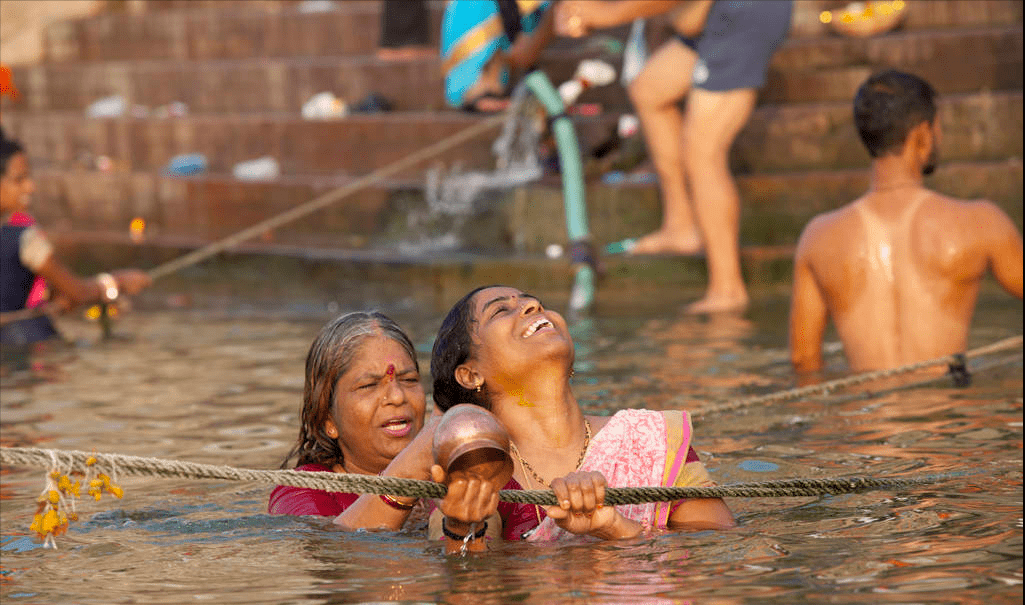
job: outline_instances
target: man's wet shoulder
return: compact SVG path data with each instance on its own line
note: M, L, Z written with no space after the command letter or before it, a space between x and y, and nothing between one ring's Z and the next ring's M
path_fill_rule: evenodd
M825 238L833 238L839 233L845 233L857 219L856 201L817 215L811 219L805 228L802 237L810 243Z

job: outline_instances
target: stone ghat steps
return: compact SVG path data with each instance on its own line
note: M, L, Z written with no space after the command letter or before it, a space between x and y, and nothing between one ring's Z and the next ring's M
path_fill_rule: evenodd
M268 155L278 159L283 174L336 175L365 175L470 126L482 118L457 112L412 112L358 115L334 121L305 121L292 114L192 115L173 119L141 118L88 119L76 112L40 114L5 110L5 129L25 143L35 166L69 170L80 164L82 157L109 156L122 171L160 171L175 154L200 152L207 156L211 173L229 173L236 163ZM731 151L731 165L737 174L820 169L865 168L870 161L856 134L849 102L762 106L757 109ZM1005 92L952 95L940 98L938 115L943 134L941 155L946 161L999 160L1022 156L1022 91ZM493 136L482 136L436 158L432 163L452 166L457 161L467 170L491 170L495 164L491 150ZM577 134L585 155L612 133L617 116L575 117ZM419 178L423 168L409 170L398 178Z
M35 174L40 201L32 209L41 224L59 231L72 229L79 234L115 232L118 237L127 238L129 221L139 216L147 222L147 239L198 246L239 231L348 183L347 178L291 177L268 183L239 182L223 174L174 179L150 173L65 172L38 169ZM326 249L391 251L410 250L443 241L448 232L457 235L465 249L506 253L542 254L549 243L566 244L563 202L558 180L546 178L543 182L486 196L486 203L458 220L431 213L421 182L394 180L359 192L313 214L262 236L257 244L318 247ZM793 245L804 225L817 213L830 210L859 197L868 187L868 173L863 169L746 175L737 179L742 203L741 241L749 246ZM661 214L657 184L606 185L592 181L587 190L590 230L596 242L602 244L646 233L656 228ZM1018 159L999 162L956 162L942 164L926 184L941 193L965 199L988 199L999 205L1022 227L1022 162Z
M295 5L275 9L269 4L211 3L192 9L162 10L137 13L110 13L52 24L44 33L44 57L47 62L74 63L101 61L158 59L181 60L208 60L262 57L306 57L322 55L372 54L378 47L381 24L381 2L357 0L335 3L335 9L327 12L302 13ZM430 32L436 38L440 29L442 8L432 4Z
M158 59L189 61L262 57L298 57L371 54L378 48L381 3L365 1L336 2L334 11L302 14L297 3L255 3L251 10L236 2L206 2L191 10L180 9L148 11L139 14L114 13L57 23L47 29L44 36L44 54L47 62L64 63ZM989 25L1013 25L1022 23L1022 3L1004 0L909 0L903 30L959 28ZM821 36L830 33L828 27L819 22L819 12L826 7L835 8L836 3L823 0L797 1L790 35L795 38ZM655 19L648 42L657 44L669 35L663 19ZM431 35L437 37L444 3L431 3ZM575 44L579 41L560 41L558 45Z
M898 33L865 39L829 38L790 40L774 55L765 85L760 92L760 101L772 103L851 100L858 87L870 74L879 69L892 68L910 72L927 79L941 95L984 90L1022 90L1023 31L1020 23L1015 26L997 26L968 29L933 30Z
M441 63L437 57L405 61L382 61L371 55L331 56L190 61L154 60L112 61L80 64L52 63L13 69L13 76L26 100L17 104L4 100L4 107L34 111L83 111L92 101L112 95L122 95L128 106L141 105L150 109L176 101L185 103L191 113L299 112L304 102L319 92L330 91L353 104L373 92L383 95L399 112L445 109ZM869 74L881 68L896 67L925 77L942 94L963 93L981 90L1021 90L1023 81L1023 27L999 25L979 28L902 32L865 40L839 38L789 39L775 55L759 100L772 103L847 101ZM619 67L620 58L578 50L554 50L547 53L540 66L556 84L570 78L581 58L599 56ZM586 91L579 102L599 102L605 111L632 111L625 91L618 83Z
M263 303L279 309L284 300L289 305L328 305L348 300L365 308L394 308L398 301L442 311L475 286L491 283L509 284L539 296L557 308L565 308L575 272L566 258L550 259L540 255L397 251L371 252L259 243L245 244L158 280L154 288L140 295L142 301L165 307L171 294L174 306L215 307L217 301L230 301L235 309ZM662 304L696 299L707 282L704 257L630 257L619 255L603 258L604 273L597 286L598 306L617 300L637 306L639 298ZM174 259L196 248L189 242L148 242L136 245L122 235L53 232L51 237L61 258L74 258L76 269L87 273L115 266L134 266L146 269ZM740 255L748 286L777 286L788 282L792 273L793 246L742 246Z

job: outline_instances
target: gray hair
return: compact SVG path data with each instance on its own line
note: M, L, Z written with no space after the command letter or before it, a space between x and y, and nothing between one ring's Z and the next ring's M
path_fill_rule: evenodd
M330 419L336 383L350 368L364 341L370 337L381 335L400 344L412 360L418 373L419 366L414 345L406 334L393 320L377 311L365 312L354 312L338 317L323 327L311 345L306 360L305 379L299 439L282 463L280 468L286 468L291 458L297 458L297 465L316 463L330 467L343 462L343 454L336 440L327 435L324 428L326 420Z

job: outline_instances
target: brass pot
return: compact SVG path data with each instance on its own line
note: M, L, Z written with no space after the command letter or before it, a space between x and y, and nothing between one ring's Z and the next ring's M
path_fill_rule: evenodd
M438 423L433 438L433 454L435 463L443 468L448 476L465 473L487 480L494 477L512 475L513 465L510 453L510 438L504 426L493 414L481 407L470 404L459 404L449 409Z

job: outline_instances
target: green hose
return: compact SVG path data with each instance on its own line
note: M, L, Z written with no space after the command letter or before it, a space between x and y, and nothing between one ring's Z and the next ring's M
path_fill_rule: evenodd
M552 122L552 128L555 136L561 168L566 222L572 260L577 267L569 306L572 311L584 311L593 303L595 287L595 258L590 243L582 164L579 146L572 123L566 114L561 98L545 74L537 69L526 76L525 81L527 86L545 108Z

